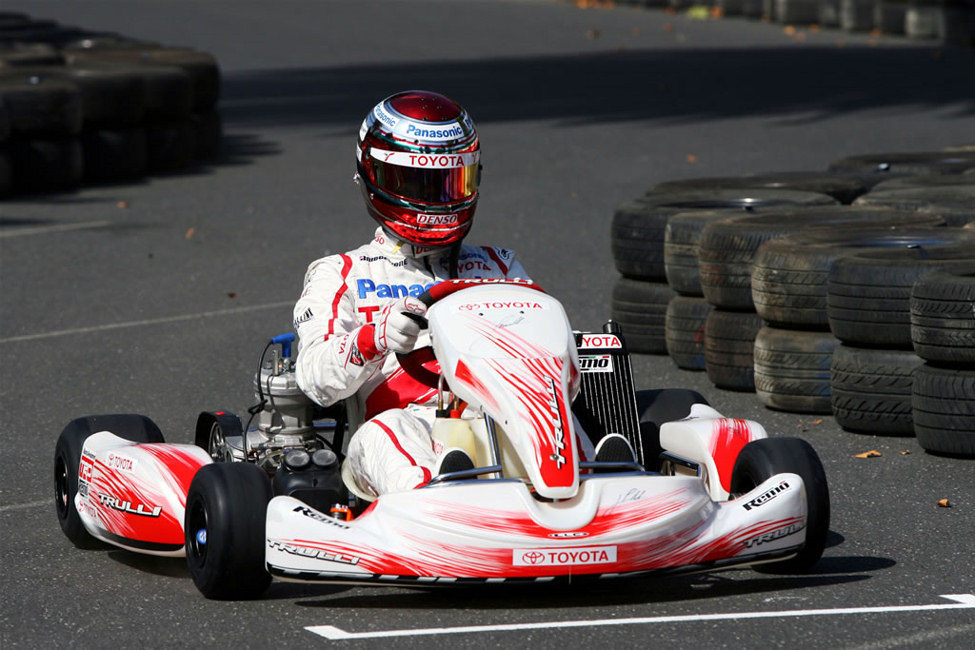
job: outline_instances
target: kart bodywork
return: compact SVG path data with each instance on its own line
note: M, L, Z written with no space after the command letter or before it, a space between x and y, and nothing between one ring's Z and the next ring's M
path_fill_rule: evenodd
M316 409L296 387L287 344L262 370L255 382L261 401L257 427L243 429L236 417L221 411L201 414L194 446L164 443L161 436L121 432L131 416L92 416L73 421L59 439L54 466L59 519L67 536L80 547L91 537L137 552L186 557L196 584L209 597L252 597L261 593L272 575L289 580L326 580L362 583L444 585L472 582L545 581L561 578L686 572L781 561L804 552L803 567L819 559L828 522L828 496L820 464L810 447L806 453L818 474L794 468L788 453L758 469L740 468L742 451L775 442L757 422L726 418L705 403L695 403L648 434L644 429L626 432L639 458L607 462L586 457L578 436L594 434L574 413L587 375L626 360L622 336L612 332L602 337L605 350L621 356L585 355L581 365L578 349L585 336L571 330L561 304L528 282L447 281L427 292L430 340L441 372L437 385L449 407L434 425L434 439L469 451L476 469L438 476L420 489L382 495L371 501L341 459L343 423L315 424ZM637 411L632 391L616 388L612 399L587 388L586 402L612 402L611 412ZM113 425L102 429L98 417Z

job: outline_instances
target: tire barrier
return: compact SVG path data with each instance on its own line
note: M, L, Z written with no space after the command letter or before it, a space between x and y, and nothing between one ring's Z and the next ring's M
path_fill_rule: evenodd
M667 5L672 9L700 12L700 5L711 5L711 17L735 16L790 25L807 25L811 28L831 28L857 32L869 32L872 38L881 35L905 35L911 38L934 40L950 45L975 46L975 7L966 0L704 0L696 2L689 0L618 0L622 3L657 8Z
M679 368L698 371L706 369L705 354L705 335L707 318L714 307L703 298L699 297L678 295L672 298L668 305L665 317L665 337L666 351Z
M794 330L782 329L766 325L756 335L754 347L754 379L756 392L761 402L770 408L792 412L816 414L831 414L830 369L833 352L839 342L830 332Z
M893 436L914 436L913 416L911 403L914 372L924 361L911 350L861 348L844 344L836 347L832 357L830 374L831 404L834 417L839 425L848 431Z
M975 457L975 259L970 264L949 272L935 272L923 275L913 286L910 299L911 313L911 338L915 351L926 363L917 370L914 379L912 401L915 433L920 446L929 451L944 454Z
M763 319L772 324L783 327L826 330L830 327L827 316L827 293L829 269L838 258L868 250L936 246L968 241L975 245L974 233L952 228L916 228L912 227L882 228L869 227L862 229L806 233L766 241L758 248L753 261L751 280L752 296L756 310Z
M808 192L743 188L656 193L651 192L633 202L621 206L613 216L611 234L612 251L618 272L627 278L658 281L665 279L663 237L668 218L676 213L706 209L731 209L760 208L785 205L822 205L837 204L830 196Z
M736 391L755 392L754 353L754 343L757 335L763 324L761 319L755 312L740 312L714 309L707 316L705 330L705 362L707 377L717 387Z
M975 316L970 308L975 301L975 157L968 145L950 151L853 156L834 163L830 171L679 180L656 184L651 192L616 210L613 233L614 262L622 274L613 293L613 313L635 352L668 353L679 369L701 371L717 388L752 393L768 408L807 414L832 414L845 430L888 436L916 436L921 447L934 453L971 456L975 393ZM816 201L779 203L787 192L808 196L808 189L819 190Z
M912 212L897 212L880 209L866 210L862 208L843 206L829 206L770 210L765 214L714 221L705 226L699 244L699 262L700 280L704 296L714 305L728 309L753 309L751 275L753 258L760 245L768 240L796 233L824 228L848 228L858 226L894 227L906 225L938 225L943 222L940 217Z
M638 281L626 278L619 278L616 282L612 294L611 316L623 329L628 347L633 352L656 354L666 354L665 325L667 309L670 302L676 293L665 283Z
M213 56L205 52L135 40L118 34L88 31L14 13L0 13L0 197L23 193L43 193L70 190L84 183L132 182L148 175L183 171L202 161L212 160L219 155L222 127L216 105L219 98L220 70Z

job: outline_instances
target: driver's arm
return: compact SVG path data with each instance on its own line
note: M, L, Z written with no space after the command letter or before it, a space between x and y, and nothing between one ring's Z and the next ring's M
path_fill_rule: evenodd
M374 325L362 323L353 303L353 296L349 289L350 257L343 255L335 255L311 263L306 274L303 292L294 308L294 321L300 344L296 365L296 377L299 387L316 403L327 406L353 395L371 375L379 371L385 356L376 349L374 341Z

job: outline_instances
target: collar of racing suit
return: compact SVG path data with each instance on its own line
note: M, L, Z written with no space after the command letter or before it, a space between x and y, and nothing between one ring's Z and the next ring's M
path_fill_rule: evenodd
M460 250L460 243L450 247L422 247L398 239L379 226L375 233L373 244L381 250L386 256L401 256L412 260L419 265L423 266L432 273L432 269L438 264L449 270L449 277L457 277L457 256Z

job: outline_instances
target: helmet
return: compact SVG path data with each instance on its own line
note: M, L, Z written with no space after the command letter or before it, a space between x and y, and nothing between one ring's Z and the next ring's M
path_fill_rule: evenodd
M464 108L446 96L426 91L406 91L392 95L376 105L363 121L357 143L357 177L370 214L388 231L401 240L423 247L437 248L457 244L465 237L471 226L477 201L480 175L480 148L473 122Z

